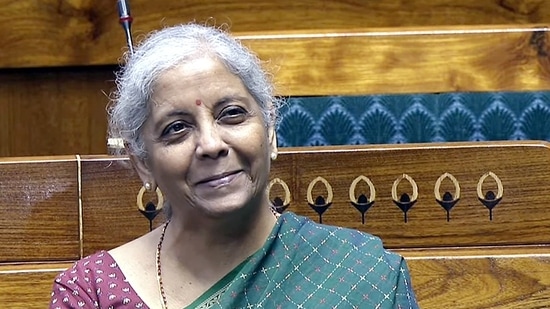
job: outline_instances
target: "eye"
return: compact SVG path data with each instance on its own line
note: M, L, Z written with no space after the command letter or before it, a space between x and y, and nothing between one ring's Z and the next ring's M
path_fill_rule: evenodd
M173 123L172 123L169 125L163 130L161 135L163 136L167 136L167 135L180 133L184 131L189 128L189 125L182 121L178 121Z
M226 123L235 124L243 122L245 120L249 113L243 108L239 106L231 106L222 110L217 119Z

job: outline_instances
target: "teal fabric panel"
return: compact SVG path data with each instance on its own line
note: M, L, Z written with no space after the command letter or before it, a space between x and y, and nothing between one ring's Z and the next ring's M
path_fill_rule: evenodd
M387 144L433 142L478 141L514 140L550 140L550 92L518 92L474 93L463 92L459 93L392 95L314 97L289 97L280 110L280 120L277 131L280 147L297 146L346 145L371 144Z

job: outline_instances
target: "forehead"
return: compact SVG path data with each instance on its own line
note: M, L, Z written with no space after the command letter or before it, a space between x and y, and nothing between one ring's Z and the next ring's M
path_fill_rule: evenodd
M191 59L175 66L160 74L153 85L153 97L157 103L161 103L169 97L176 95L181 98L188 96L200 96L193 99L206 99L210 96L215 95L219 95L219 92L237 92L242 95L249 93L239 77L230 72L222 62L207 56Z
M197 106L202 106L212 111L220 102L240 102L246 105L248 109L257 113L261 113L262 108L250 93L240 78L229 71L225 65L219 60L204 56L178 65L160 74L153 86L150 103L150 120L155 122L176 110L192 115L203 108L197 109Z

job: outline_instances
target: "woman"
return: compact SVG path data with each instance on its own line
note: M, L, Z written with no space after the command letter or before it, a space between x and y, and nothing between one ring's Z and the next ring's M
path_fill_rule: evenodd
M312 308L417 308L406 264L401 257L384 250L379 239L357 231L321 225L289 212L279 216L271 207L267 192L270 164L277 156L275 117L279 101L274 98L272 86L257 57L233 38L219 29L191 24L164 29L151 35L138 47L117 79L118 88L110 114L112 134L123 139L134 166L147 190L161 189L167 201L167 221L163 226L131 242L112 250L99 252L80 261L55 279L50 308Z

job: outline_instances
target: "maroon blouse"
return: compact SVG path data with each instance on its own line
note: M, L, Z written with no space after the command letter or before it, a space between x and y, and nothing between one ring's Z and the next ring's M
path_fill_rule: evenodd
M58 275L55 280L52 292L49 309L88 308L137 308L150 309L140 298L130 285L115 261L109 253L105 251L100 251L77 262L70 268Z

